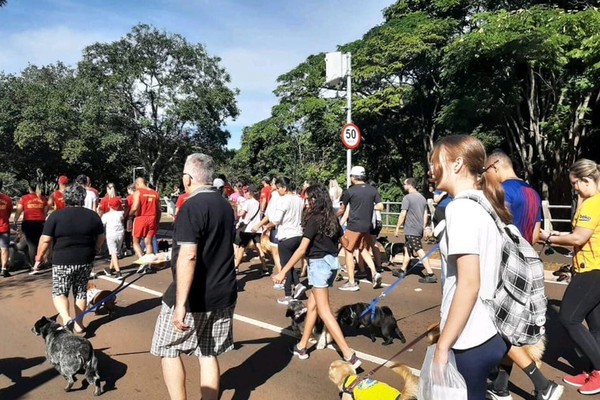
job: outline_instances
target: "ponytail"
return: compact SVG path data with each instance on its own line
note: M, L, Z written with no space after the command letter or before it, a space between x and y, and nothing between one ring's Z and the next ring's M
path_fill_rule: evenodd
M479 186L486 198L491 204L496 213L502 221L506 224L512 223L512 216L505 203L505 192L501 184L493 181L490 179L486 179L485 170L479 177Z

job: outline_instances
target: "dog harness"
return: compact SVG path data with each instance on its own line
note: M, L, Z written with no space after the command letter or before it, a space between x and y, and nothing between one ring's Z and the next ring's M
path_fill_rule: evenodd
M342 388L343 392L351 395L354 400L400 400L401 392L394 388L382 382L377 381L370 378L364 378L354 385L353 384L358 378L357 374L346 377Z

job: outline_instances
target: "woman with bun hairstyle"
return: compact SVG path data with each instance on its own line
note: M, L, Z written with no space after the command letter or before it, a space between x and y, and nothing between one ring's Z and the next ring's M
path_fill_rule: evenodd
M573 341L590 362L588 370L576 375L568 375L563 378L564 383L578 387L580 393L588 395L600 393L600 289L600 219L600 166L594 161L587 159L580 159L569 168L569 180L581 202L572 220L572 232L540 231L540 240L550 245L574 246L573 265L577 272L572 278L563 296L559 318ZM584 319L587 323L587 328L583 323Z
M452 135L440 139L434 146L431 158L431 174L437 189L445 191L455 199L446 208L446 226L440 241L440 248L442 259L442 278L443 286L441 310L440 334L433 362L440 365L447 365L450 350L454 353L458 370L466 381L469 400L485 399L487 386L486 379L491 370L497 366L508 350L508 345L498 333L489 310L483 301L493 298L497 284L503 239L494 221L485 209L474 201L463 197L471 196L492 208L505 223L510 222L511 216L504 203L504 193L501 186L485 178L486 153L483 144L475 137L463 135Z

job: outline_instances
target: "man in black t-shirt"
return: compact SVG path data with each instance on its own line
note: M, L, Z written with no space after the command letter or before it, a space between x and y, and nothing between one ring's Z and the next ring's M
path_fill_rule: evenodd
M352 185L348 190L343 193L341 200L342 204L338 212L338 216L343 215L347 207L349 207L349 212L347 224L347 228L344 233L341 242L346 251L345 259L348 276L348 282L338 288L341 290L348 291L358 291L359 287L354 278L354 268L355 266L353 254L356 249L359 249L362 257L372 272L373 288L377 288L381 286L382 277L376 270L374 262L370 252L371 250L371 242L369 236L371 230L372 220L374 210L383 211L383 204L377 190L372 186L365 183L366 173L364 167L356 166L351 169L350 174Z
M217 355L233 349L232 319L237 296L233 251L234 221L233 210L227 201L212 187L213 161L210 156L197 153L187 157L182 179L188 198L181 208L174 226L173 238L172 263L173 282L164 294L162 308L158 317L152 343L151 354L162 357L162 366L168 391L174 399L185 392L185 372L180 353L199 356L201 375L201 398L206 399L216 399L219 392L219 367Z

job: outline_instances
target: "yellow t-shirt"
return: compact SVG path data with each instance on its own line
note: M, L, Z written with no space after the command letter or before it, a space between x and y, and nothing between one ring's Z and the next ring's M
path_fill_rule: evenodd
M577 211L572 222L573 227L579 227L592 230L593 232L589 240L581 246L574 246L574 264L579 272L587 272L593 270L600 270L600 193L583 201L580 207Z

